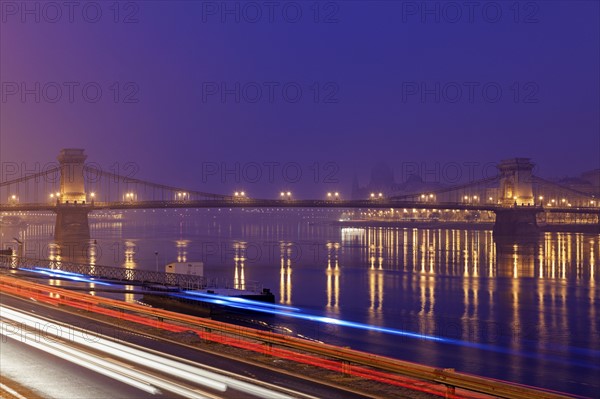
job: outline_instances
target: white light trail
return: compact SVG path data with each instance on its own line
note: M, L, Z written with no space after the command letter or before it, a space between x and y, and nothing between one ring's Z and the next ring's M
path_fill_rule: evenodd
M101 367L93 363L87 362L78 357L65 352L63 347L59 349L60 345L51 345L47 342L42 343L29 340L21 340L20 342L68 361L82 366L98 373L109 377L149 393L154 394L159 393L158 389L149 384L143 382L138 379L118 373L110 366L107 368ZM2 328L0 332L3 336L9 337L14 339L16 337L6 333L5 323L1 320Z
M118 363L111 359L103 358L83 351L77 348L69 346L54 339L50 339L50 335L60 338L60 334L54 334L49 330L43 331L45 339L31 339L32 333L40 328L46 321L0 306L1 326L2 335L15 339L14 334L8 333L13 330L7 327L4 319L23 324L30 328L24 339L18 341L36 348L114 379L154 395L161 392L155 387L159 387L191 399L207 399L207 395L202 395L191 389L171 382L163 378L158 378L150 374ZM227 389L225 385L214 383L215 387ZM101 350L87 342L86 346L97 350ZM78 340L73 340L77 343L82 343ZM76 338L75 334L69 338Z
M0 305L0 317L25 325L30 329L22 341L29 343L26 336L37 330L42 333L46 341L50 340L55 343L61 338L123 360L128 363L132 363L156 370L164 374L209 387L215 390L223 392L229 387L261 398L278 399L292 399L292 397L273 390L217 373L193 366L173 356L169 356L131 344L125 345L88 331L64 325L31 315L20 312ZM109 360L103 359L92 362L91 358L79 355L73 348L66 348L59 344L60 350L52 345L46 345L55 348L53 354L89 368L99 364L112 370L111 377L132 385L137 383L139 388L149 392L147 386L139 385L144 383L136 380L142 379L164 389L192 398L205 398L186 388L175 385L162 378L157 378L146 373L142 377L139 371L112 362L108 365ZM14 337L15 333L3 323L2 328L3 334ZM68 338L64 336L61 326L68 330ZM127 373L134 371L135 378ZM42 325L47 327L41 331ZM99 372L97 367L93 369Z

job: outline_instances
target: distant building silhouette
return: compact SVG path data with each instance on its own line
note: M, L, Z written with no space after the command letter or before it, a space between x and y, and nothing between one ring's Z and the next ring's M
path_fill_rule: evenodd
M425 182L419 175L413 174L408 176L405 182L396 182L394 176L393 170L385 163L377 163L371 170L369 183L365 186L360 186L357 175L354 175L352 185L352 199L365 199L369 198L371 193L381 193L387 197L392 196L430 192L437 190L445 186L437 182Z
M592 187L593 193L600 195L600 168L596 169L585 172L581 174L581 178L586 181L590 183Z
M578 177L565 177L556 181L559 184L565 186L577 191L584 193L595 195L600 195L600 169L595 169L583 173Z

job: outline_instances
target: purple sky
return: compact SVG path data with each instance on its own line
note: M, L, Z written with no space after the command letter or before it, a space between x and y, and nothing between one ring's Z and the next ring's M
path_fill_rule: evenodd
M313 196L330 189L348 190L354 172L366 183L370 168L379 162L390 164L398 180L416 168L433 180L447 180L448 165L461 165L464 178L472 170L476 178L486 174L486 163L517 156L531 157L538 165L538 174L545 176L577 175L582 171L600 167L599 3L595 1L475 2L471 10L462 2L426 2L428 10L420 9L423 2L385 1L297 2L261 2L149 1L127 2L80 2L71 11L62 3L1 1L0 11L0 161L31 165L54 161L61 147L85 148L90 160L107 169L123 168L128 161L136 163L135 177L208 191L227 193L239 188L265 196L287 187ZM98 88L103 96L94 103Z

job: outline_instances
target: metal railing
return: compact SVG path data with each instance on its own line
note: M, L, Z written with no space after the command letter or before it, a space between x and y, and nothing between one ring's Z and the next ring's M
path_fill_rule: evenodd
M214 286L214 281L209 281L203 276L172 273L160 272L136 269L70 262L60 260L38 259L14 256L0 255L0 268L11 269L30 269L38 267L57 270L84 275L95 278L126 282L127 283L135 283L144 285L153 284L176 287L187 290L198 289L202 289Z

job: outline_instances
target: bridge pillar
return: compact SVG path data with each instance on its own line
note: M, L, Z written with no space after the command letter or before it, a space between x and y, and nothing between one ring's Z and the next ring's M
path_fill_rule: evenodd
M530 162L530 158L514 158L501 161L498 167L500 174L500 193L501 204L506 206L517 205L534 205L534 200L532 182L532 171L534 164Z
M55 212L57 213L55 228L55 240L59 242L64 242L72 243L85 241L90 239L90 233L88 217L91 208L84 206L60 205L55 208Z
M85 204L86 198L84 179L84 162L87 157L84 153L84 149L63 149L58 156L58 160L60 164L60 197L58 201L61 204Z
M537 234L541 231L537 224L537 214L543 210L541 208L533 207L522 207L514 206L509 208L499 208L495 210L496 218L493 230L494 236L505 237L515 237L533 235Z
M84 149L62 149L58 156L58 160L60 164L60 195L57 199L56 209L55 240L62 248L69 248L69 256L70 260L75 260L74 255L83 251L83 244L90 239L90 232L88 218L90 207L86 203L86 196L84 178L84 162L87 157L84 153Z

